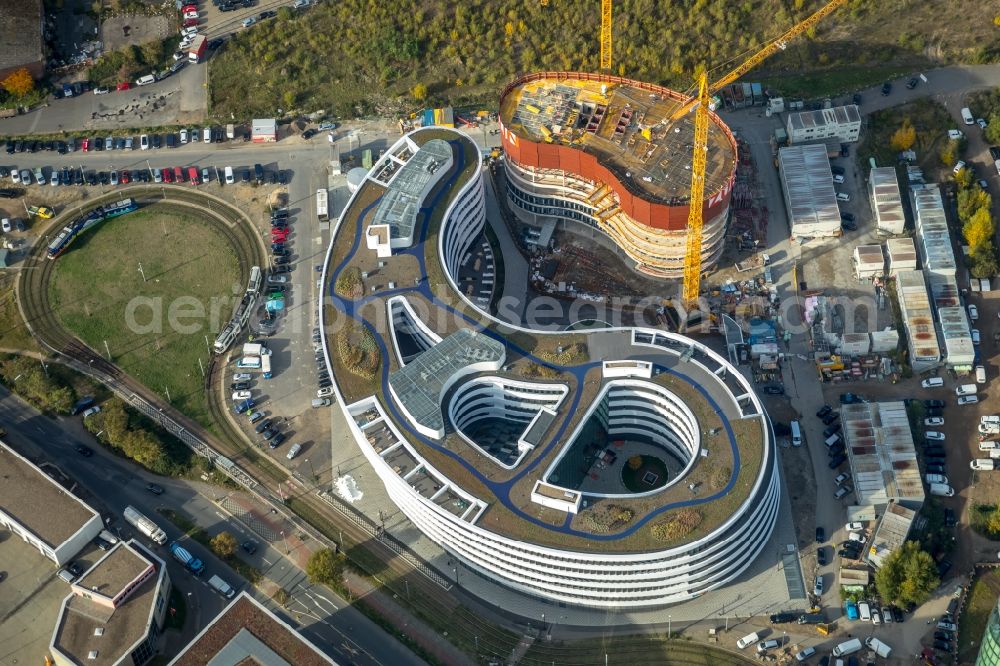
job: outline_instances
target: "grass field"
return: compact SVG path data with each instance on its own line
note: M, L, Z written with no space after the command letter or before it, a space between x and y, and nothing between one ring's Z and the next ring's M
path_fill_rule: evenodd
M231 316L233 287L241 282L235 253L218 232L198 218L149 210L109 220L77 240L66 254L59 258L50 285L50 302L61 322L98 352L105 353L105 342L115 363L152 390L169 398L174 406L206 426L211 425L199 360L208 361L206 335L210 342L221 325ZM138 269L141 264L146 280Z
M959 662L965 664L970 664L975 661L990 614L1000 595L1000 572L994 569L978 575L971 584L966 605L959 618L958 628Z

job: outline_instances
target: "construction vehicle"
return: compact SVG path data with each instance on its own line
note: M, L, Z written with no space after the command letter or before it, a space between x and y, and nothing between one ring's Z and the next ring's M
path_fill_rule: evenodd
M28 215L32 217L39 217L43 219L51 219L54 215L54 211L50 208L43 206L29 206L27 210Z
M779 50L785 49L789 40L805 32L846 2L846 0L832 0L801 22L770 42L750 58L710 85L707 72L702 72L698 78L696 94L683 103L671 117L671 121L675 121L694 109L696 113L693 150L691 188L688 221L688 230L683 281L682 298L690 311L696 307L700 289L702 262L701 252L702 242L704 191L707 154L710 96L716 91L733 82ZM602 15L602 47L603 43L603 19Z

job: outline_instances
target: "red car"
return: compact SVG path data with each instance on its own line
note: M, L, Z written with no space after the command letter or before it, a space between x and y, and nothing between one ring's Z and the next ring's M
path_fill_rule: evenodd
M90 142L89 138L83 138L81 142L81 151L84 152L88 152L90 149Z
M193 12L199 12L198 8L196 4L188 4L182 7L182 13Z
M196 167L190 166L187 171L188 181L193 185L200 185L200 178L198 170Z
M129 82L125 81L127 82L122 82L117 84L116 89L118 91L122 91L129 90L130 86Z
M185 175L183 169L178 166L174 168L174 176L175 182L180 183L185 181Z
M194 18L184 19L182 26L183 28L193 27L199 25L199 19Z
M173 175L172 171L168 168L164 168L162 171L162 178L164 183L172 183L174 179L173 180Z
M126 170L121 170L119 177L119 184L128 184L131 180L129 172Z

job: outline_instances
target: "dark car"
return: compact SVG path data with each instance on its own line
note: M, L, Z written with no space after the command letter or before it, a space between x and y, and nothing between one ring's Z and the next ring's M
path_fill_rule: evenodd
M272 255L276 257L286 257L291 255L291 251L283 244L275 244L280 246L278 247L272 246Z
M841 428L841 424L837 423L830 426L826 428L823 432L825 438L828 438L835 434L839 432Z
M836 469L846 461L846 457L842 454L832 459L828 464L829 469Z
M100 550L104 551L108 551L112 548L112 544L105 540L100 537L95 537L93 540L94 545L96 545Z
M925 412L925 417L943 417L943 409L939 408L928 408Z
M818 666L829 666L830 657L823 655L818 663Z
M264 177L264 173L263 168L261 164L258 163L253 165L254 172L254 176L255 180L258 185L263 183Z
M210 40L207 44L207 49L211 50L215 50L223 44L225 40L222 38L217 38Z
M68 152L68 148L66 142L62 141L57 141L57 152L62 155L64 155Z
M271 211L271 219L287 219L289 216L289 211L284 208L279 208Z
M826 541L825 533L825 529L821 526L817 526L815 531L816 539L816 543L822 543Z
M93 186L97 184L98 180L96 172L92 171L88 171L86 175L86 181L88 185Z
M945 507L944 512L944 518L946 526L953 527L957 525L957 518L954 510Z
M909 79L906 85L906 88L911 90L918 86L919 80L917 77L912 77L914 78Z
M953 565L949 560L943 560L937 564L937 570L940 578L943 579Z
M269 447L273 449L278 447L284 442L287 437L286 433L278 433L269 443Z
M269 429L273 423L273 419L267 419L259 423L255 428L256 433L261 433L264 431Z
M952 639L952 635L950 632L946 632L942 630L934 631L934 640L945 641L950 642Z
M823 423L828 426L830 425L839 418L839 412L831 412L821 419Z
M318 134L318 130L314 129L313 127L302 132L301 137L306 140L310 139L317 134Z
M177 140L176 134L172 133L168 133L166 136L166 143L167 147L172 149L176 146Z
M842 212L840 216L843 221L848 222L855 222L856 218L853 213L846 212Z
M828 449L828 456L832 458L833 457L843 454L845 450L845 447L843 443L838 443Z
M250 182L250 172L249 168L244 167L241 172L241 180L244 184Z
M278 183L284 186L287 182L286 171L278 169L277 172Z
M248 554L254 554L257 550L258 547L256 542L252 540L247 540L241 544L241 548Z
M816 416L819 418L823 418L828 415L832 411L832 407L829 405L824 405L821 409L816 412Z
M822 547L816 549L817 561L818 565L823 566L827 565L827 560L826 549Z
M277 256L273 258L273 261L276 266L280 266L289 265L292 261L290 257L286 256Z
M881 94L884 96L888 96L891 92L892 86L890 82L885 82L881 88Z
M946 468L944 465L934 464L929 464L925 466L925 472L932 474L946 474Z
M831 166L831 172L836 175L840 175L843 176L846 174L846 170L842 167L836 166Z
M250 382L243 381L231 383L230 388L231 391L236 391L249 390L251 385Z
M76 452L82 456L87 457L91 457L94 453L93 449L85 445L81 444L77 444L75 447Z
M782 385L769 384L771 385L765 385L761 387L762 392L766 394L773 395L784 395L785 391Z
M66 568L68 570L75 576L80 576L84 571L83 566L78 562L74 561L67 565Z
M770 624L779 624L788 623L794 621L797 616L793 613L783 612L770 615Z
M318 388L327 388L333 385L330 379L320 379L317 383Z
M952 653L952 648L951 643L939 640L934 640L933 647L937 650L948 653Z
M16 144L12 142L7 142L6 146L6 150L7 154L14 154L16 149Z
M893 618L894 622L898 623L902 623L905 619L902 610L898 607L893 605L888 607L888 611L889 610Z
M281 232L285 232L289 228L287 220L272 220L272 232L278 231Z
M278 430L274 427L271 427L263 431L262 435L265 440L270 440L278 434Z
M848 221L842 221L841 225L842 231L856 231L858 227L856 223Z
M154 483L148 483L146 486L146 490L156 495L162 495L164 492L164 488Z
M995 160L1000 159L1000 146L990 146L989 150L991 158Z
M265 10L259 14L259 20L262 20L274 17L278 14L272 10Z
M946 456L946 452L944 448L939 446L928 446L924 448L924 453L926 456L941 457Z
M943 400L935 399L930 400L924 400L923 403L925 408L944 408L945 404Z
M277 265L271 270L275 274L290 273L292 269L290 265Z
M849 559L853 560L858 558L860 552L858 549L854 549L845 547L838 550L837 554L839 558L845 559Z
M857 105L861 105L862 101L862 96L859 94L854 94L852 98L852 100L853 104Z

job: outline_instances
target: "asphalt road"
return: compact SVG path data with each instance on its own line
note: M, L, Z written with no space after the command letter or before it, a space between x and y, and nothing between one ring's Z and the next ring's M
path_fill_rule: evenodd
M228 530L240 538L254 538L261 546L248 561L289 592L292 598L286 610L277 609L265 599L260 599L294 626L301 624L301 632L342 664L375 665L416 665L424 663L348 603L325 588L310 585L303 572L295 567L281 553L220 509L192 483L151 475L132 464L105 451L82 426L78 417L47 418L0 386L0 420L9 432L6 441L28 456L53 462L82 486L84 498L103 514L114 518L110 528L125 537L135 536L166 561L173 584L188 597L190 621L181 636L187 641L224 608L227 602L207 586L206 580L217 573L240 591L248 585L200 544L184 537L176 527L157 513L157 507L168 507L185 515L214 535ZM206 564L206 572L199 578L192 577L172 558L165 546L157 546L134 532L120 517L124 507L131 504L157 522L167 533L169 540L182 539L185 547ZM95 455L84 459L73 449L80 442L95 449ZM144 486L151 481L163 486L166 491L161 497L149 493Z

